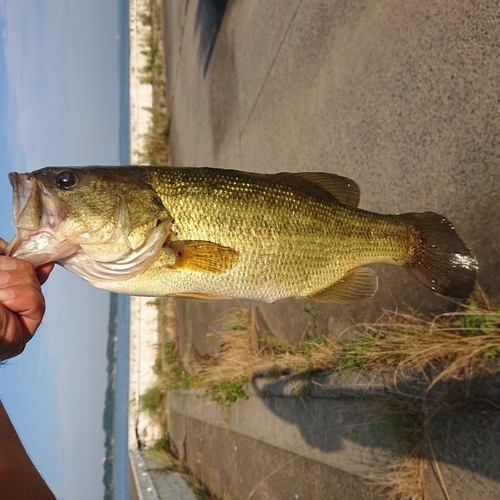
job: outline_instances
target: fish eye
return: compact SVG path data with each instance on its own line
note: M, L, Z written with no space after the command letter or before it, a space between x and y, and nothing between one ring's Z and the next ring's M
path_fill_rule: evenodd
M76 175L73 173L69 171L64 171L60 173L59 173L56 178L56 183L59 188L64 189L69 189L73 187L77 184L78 180Z

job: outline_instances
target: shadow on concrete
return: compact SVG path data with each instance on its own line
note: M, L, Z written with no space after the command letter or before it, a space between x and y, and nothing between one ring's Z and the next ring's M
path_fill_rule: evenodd
M229 0L199 0L196 15L195 30L200 32L200 38L198 51L199 59L203 66L203 73L205 77L211 60L213 51L227 6Z
M487 478L500 483L500 449L499 445L500 427L500 375L492 376L438 384L426 393L424 380L420 378L408 379L396 388L384 385L374 381L372 385L360 383L359 388L341 387L342 383L338 377L333 389L328 389L329 375L315 377L310 380L298 379L282 379L272 382L262 379L255 379L252 384L256 393L276 416L297 426L304 440L312 447L327 452L338 451L345 448L345 440L367 447L389 449L401 457L408 453L408 441L423 444L417 451L416 455L431 460L433 454L438 461Z

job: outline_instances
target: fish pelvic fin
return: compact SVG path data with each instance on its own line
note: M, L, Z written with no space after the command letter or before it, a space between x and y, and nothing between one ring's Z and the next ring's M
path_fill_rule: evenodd
M220 274L224 273L232 269L239 259L239 253L231 248L207 241L192 241L186 240L182 241L169 242L166 246L173 254L175 261L171 267L179 270Z
M431 212L424 213L410 213L398 215L398 217L406 221L409 226L410 248L410 256L403 266L410 275L432 290L442 295L459 299L467 299L473 291L476 282L478 270L478 263L472 251L466 247L450 221L441 215Z
M372 298L376 292L378 287L378 278L374 271L368 268L356 268L349 271L341 280L326 288L307 297L309 299L322 302L331 303L351 303Z

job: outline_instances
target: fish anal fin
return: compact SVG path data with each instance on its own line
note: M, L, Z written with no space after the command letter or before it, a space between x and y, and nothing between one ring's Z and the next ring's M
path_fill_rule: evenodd
M374 271L368 268L355 268L347 273L341 280L322 290L314 294L307 297L312 300L329 303L351 303L372 298L376 292L378 287L378 281L377 276Z
M239 253L232 248L223 246L215 243L204 241L186 241L177 241L168 243L166 247L171 250L175 257L175 261L171 267L175 269L189 271L222 274L232 269L239 259Z
M348 206L356 208L358 206L360 198L360 188L354 181L349 178L326 172L299 172L297 173L289 173L283 175L290 175L313 184L332 195L341 203Z

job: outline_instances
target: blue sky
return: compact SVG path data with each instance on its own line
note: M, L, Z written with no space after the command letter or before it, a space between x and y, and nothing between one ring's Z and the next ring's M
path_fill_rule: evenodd
M11 171L29 171L50 165L119 164L119 135L118 0L0 0L0 208L4 215L0 221L0 236L8 240L13 234L10 184L6 175ZM42 326L23 354L0 368L0 396L34 462L58 498L85 499L103 498L102 459L104 455L104 435L102 421L106 383L106 350L109 302L109 293L94 288L58 267L43 287L47 302L47 312Z

